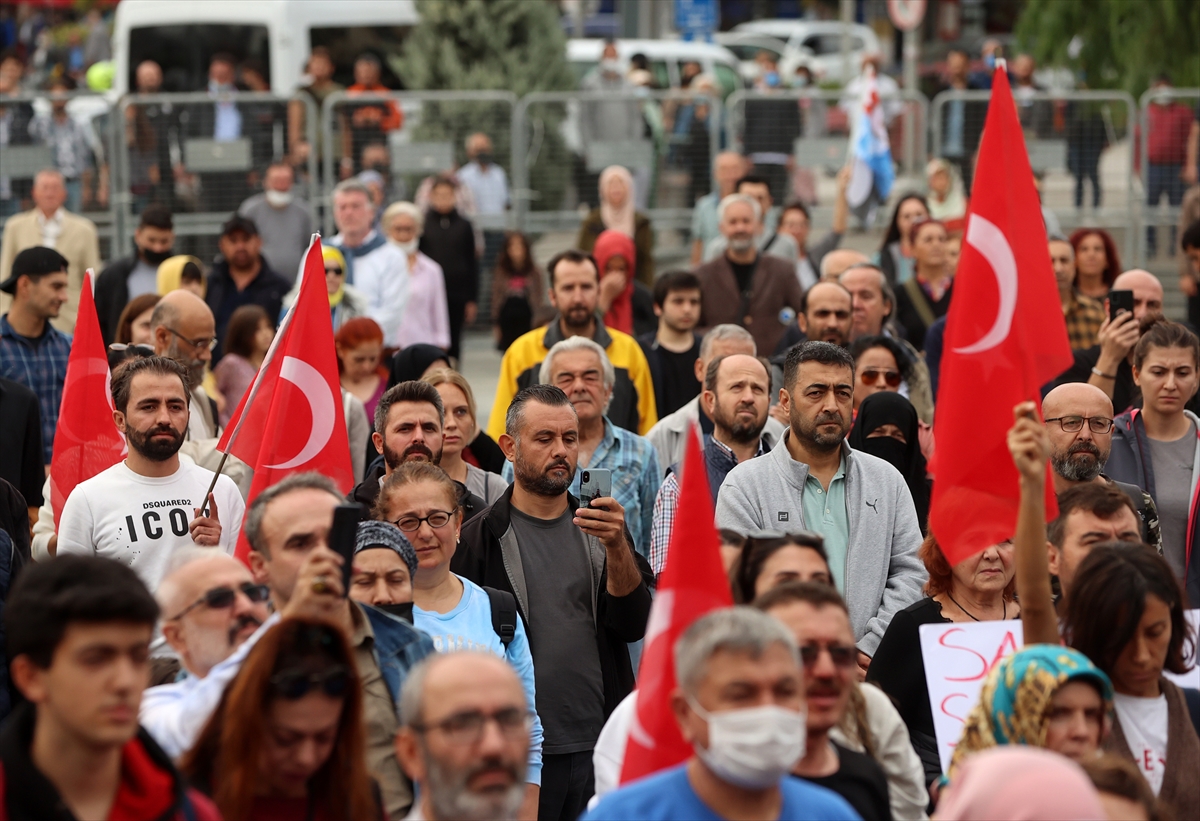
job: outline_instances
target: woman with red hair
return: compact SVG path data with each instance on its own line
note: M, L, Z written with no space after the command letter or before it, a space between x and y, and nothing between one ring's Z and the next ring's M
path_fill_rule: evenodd
M369 420L373 420L377 403L387 388L388 370L380 363L384 345L383 329L373 320L366 317L356 317L345 322L334 337L339 366L341 387L362 402Z
M1106 299L1112 283L1122 271L1116 244L1111 235L1104 230L1093 228L1082 228L1075 231L1069 239L1074 250L1076 271L1075 288L1082 294L1102 301Z
M366 768L362 696L351 648L337 627L316 621L287 618L269 630L252 649L193 748L184 756L181 768L198 788L210 795L226 819L267 818L278 820L384 819L381 797Z

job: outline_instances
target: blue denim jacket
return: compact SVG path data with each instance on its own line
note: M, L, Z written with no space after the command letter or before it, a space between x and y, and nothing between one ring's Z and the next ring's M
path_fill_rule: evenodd
M403 620L371 606L357 603L368 619L374 634L374 654L382 675L398 711L401 691L409 671L420 661L435 652L432 638Z

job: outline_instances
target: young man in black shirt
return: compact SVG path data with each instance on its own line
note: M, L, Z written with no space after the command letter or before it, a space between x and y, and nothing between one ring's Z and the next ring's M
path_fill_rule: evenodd
M664 274L656 280L653 294L655 315L659 318L657 331L653 334L646 334L638 339L648 362L654 387L659 419L673 412L697 396L701 389L702 374L697 369L701 338L694 330L700 317L701 299L701 288L699 280L693 273L686 271L672 271Z

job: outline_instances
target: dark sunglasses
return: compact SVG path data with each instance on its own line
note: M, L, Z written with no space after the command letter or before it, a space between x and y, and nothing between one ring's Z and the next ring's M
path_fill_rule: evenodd
M198 607L203 606L213 609L222 609L231 607L234 603L238 591L242 592L251 602L256 603L266 602L270 596L270 590L268 586L247 582L240 585L237 589L227 586L216 587L207 591L199 598L178 614L167 621L177 620Z
M855 664L857 660L857 652L854 646L835 644L822 645L817 643L810 643L800 646L801 659L804 665L810 666L815 664L823 650L828 652L834 665L840 668L847 668Z
M346 693L350 679L348 669L342 665L336 665L323 672L311 673L294 670L285 670L271 677L270 682L280 696L290 700L295 700L303 697L311 691L321 692L332 698L340 698Z
M339 267L326 267L325 270L326 274L333 274L339 276L343 276L344 272L343 268Z
M887 386L893 388L899 387L902 377L898 371L869 368L863 371L860 378L864 385L873 385L877 384L879 377L883 377Z

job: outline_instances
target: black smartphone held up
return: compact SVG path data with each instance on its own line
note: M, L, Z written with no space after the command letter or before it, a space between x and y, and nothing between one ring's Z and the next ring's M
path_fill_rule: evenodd
M335 508L332 525L329 535L329 547L343 558L342 574L343 596L347 596L351 580L353 559L357 537L357 528L359 523L367 518L367 510L362 505L352 503L340 505Z
M580 501L590 508L594 499L611 496L611 471L607 469L585 469L581 471Z
M1108 295L1110 320L1114 320L1120 311L1126 311L1132 314L1134 306L1134 298L1132 290L1111 290Z

